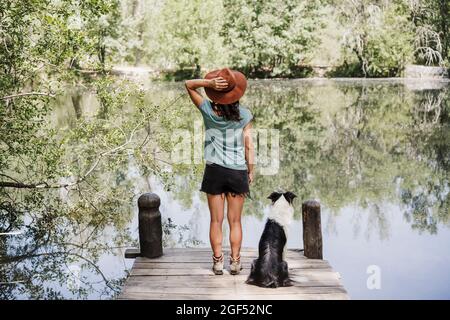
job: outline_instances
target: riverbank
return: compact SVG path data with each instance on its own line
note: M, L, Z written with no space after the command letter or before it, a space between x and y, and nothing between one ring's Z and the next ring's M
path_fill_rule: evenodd
M282 82L286 81L304 83L314 83L314 85L325 85L334 82L344 85L354 85L355 83L366 84L378 84L382 85L395 84L403 84L408 89L413 91L430 90L441 90L450 85L450 78L446 77L426 76L427 72L432 75L437 75L435 67L428 67L418 66L422 69L422 73L415 72L406 74L407 75L413 74L417 77L400 77L378 78L350 77L321 77L315 76L299 78L265 78L259 79L257 78L249 79L249 81L255 83ZM123 77L143 83L156 82L160 83L175 82L174 80L170 81L163 79L157 71L148 67L117 66L112 68L111 73L119 77Z
M360 79L369 80L386 81L401 80L399 81L426 80L446 80L450 81L450 73L449 69L442 67L415 65L407 65L401 77L376 78L360 77L350 77L328 76L332 67L328 66L309 66L310 72L304 73L305 77L256 77L250 78L256 80L287 80L310 79L344 79L350 81L356 81ZM201 75L203 71L195 70L191 70L188 72L181 70L159 70L146 66L115 66L110 70L113 75L145 80L179 81Z

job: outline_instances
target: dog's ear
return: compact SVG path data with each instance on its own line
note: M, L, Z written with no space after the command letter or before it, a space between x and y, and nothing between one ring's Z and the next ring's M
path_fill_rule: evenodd
M285 198L288 202L290 204L292 204L294 198L298 197L293 193L289 191L283 194Z
M280 197L282 194L283 193L276 192L272 192L268 197L268 199L271 199L272 203L276 202Z

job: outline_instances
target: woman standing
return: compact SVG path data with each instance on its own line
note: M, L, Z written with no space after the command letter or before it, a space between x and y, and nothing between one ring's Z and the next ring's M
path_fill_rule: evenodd
M223 266L224 256L222 250L222 225L224 214L225 198L227 202L227 216L230 228L230 245L231 249L230 264L230 274L238 274L242 268L240 260L240 251L242 239L241 215L245 198L249 193L249 185L253 180L254 149L251 137L251 125L252 115L248 109L240 105L239 100L245 92L247 84L245 76L239 72L226 68L210 72L202 79L188 80L185 84L191 99L202 114L205 126L205 144L204 155L206 163L202 184L200 190L206 193L211 217L210 228L210 240L213 253L213 272L218 275L223 274ZM204 87L206 94L211 100L205 98L196 90L200 87Z

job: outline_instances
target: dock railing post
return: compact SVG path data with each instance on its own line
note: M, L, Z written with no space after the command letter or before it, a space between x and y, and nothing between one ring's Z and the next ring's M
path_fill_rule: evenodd
M322 244L321 217L320 202L313 200L309 200L302 203L302 209L303 238L304 255L308 258L313 259L323 259Z
M125 253L125 258L134 258L138 256L149 258L155 258L160 256L163 254L162 241L162 225L161 214L159 210L160 202L159 196L154 193L145 193L140 196L138 200L138 207L139 211L138 215L139 239L140 249L127 249Z

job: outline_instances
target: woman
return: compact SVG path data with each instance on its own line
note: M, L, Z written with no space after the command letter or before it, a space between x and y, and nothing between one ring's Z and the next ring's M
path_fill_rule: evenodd
M251 125L252 115L249 110L239 104L239 100L244 94L247 84L246 78L242 73L225 68L208 73L204 79L188 80L185 84L191 100L201 112L204 120L205 128L205 146L204 155L206 162L202 185L200 190L206 193L211 217L210 228L210 240L213 253L213 270L216 275L223 275L222 228L225 198L227 202L227 216L230 228L230 244L231 248L230 265L230 273L236 275L242 269L240 259L240 251L242 240L241 216L245 198L249 193L249 185L253 180L254 150L251 137ZM202 86L210 100L206 99L196 90Z

